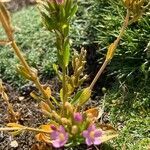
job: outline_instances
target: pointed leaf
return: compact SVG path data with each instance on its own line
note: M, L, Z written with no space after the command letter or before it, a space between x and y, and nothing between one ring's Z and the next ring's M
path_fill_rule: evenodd
M21 65L17 65L16 68L18 72L19 73L24 77L29 80L32 80L32 78L29 74L25 67Z
M98 124L98 128L99 127L104 131L108 131L108 130L112 132L116 132L116 129L112 126L108 124Z
M115 52L116 46L115 42L113 43L109 46L108 51L106 56L106 60L111 60L113 57Z
M68 17L70 16L70 13L73 1L71 0L67 0L66 2L65 9L67 18Z
M76 94L71 102L71 104L76 104L78 102L79 98L81 95L83 91L83 90L80 91L76 93L78 94Z
M24 130L20 129L12 132L9 132L14 136L16 136L22 133L22 131Z
M60 106L57 100L52 96L51 97L51 98L53 101L54 102L59 106Z
M100 139L102 143L110 140L118 136L118 134L114 134L106 135L104 134Z
M50 87L46 87L46 89L44 89L46 94L48 97L49 99L51 96L51 91Z
M16 123L8 123L7 126L10 127L14 128L12 127L16 128L20 128L21 129L25 127L21 125Z
M79 98L79 103L78 101L79 104L77 105L81 106L85 104L89 99L91 95L91 90L88 86L87 88L85 88Z
M34 91L33 90L30 94L30 96L34 99L39 101L40 99L41 101L41 97Z
M40 105L42 110L44 110L50 113L51 113L51 109L48 104L44 103L46 102L41 101Z
M61 89L60 92L60 100L63 101L63 89Z
M69 17L70 19L74 16L78 9L78 5L76 3L71 10Z
M99 113L99 112L98 108L93 108L86 110L86 112L87 116L88 114L93 115L91 116L97 118Z

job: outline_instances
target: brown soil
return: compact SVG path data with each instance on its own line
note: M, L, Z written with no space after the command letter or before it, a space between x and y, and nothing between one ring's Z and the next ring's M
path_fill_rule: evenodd
M6 3L7 9L10 11L15 11L20 10L20 9L29 5L31 5L35 4L35 0L11 0L11 1Z
M28 95L34 88L33 86L29 85L23 87L21 94L18 93L20 92L16 92L8 85L6 85L7 91L8 94L9 92L10 102L12 103L15 110L16 111L18 111L21 115L21 117L19 121L20 124L31 127L38 127L42 124L46 123L47 119L43 116L38 106L38 102L34 100ZM38 150L36 146L37 142L34 137L35 136L34 133L30 132L26 132L22 133L21 134L14 137L6 132L0 132L0 150L32 150L31 146L32 148L34 145L34 150ZM0 100L0 127L4 127L8 122L8 118L7 107L3 100L1 98ZM99 147L88 147L85 145L81 145L72 149L73 148L61 148L60 150L66 149L67 150L90 150L103 149L102 146L104 145L102 145ZM55 88L52 88L58 90L60 85L59 84L57 78L54 78L54 79L50 81L50 85L55 85ZM18 146L15 148L11 146L11 142L12 142L15 141L18 143ZM92 101L86 106L91 107L89 106L97 105L97 103L98 102ZM47 146L46 150L50 149Z
M21 114L21 118L19 119L19 123L23 125L33 127L37 127L41 125L41 123L47 122L46 121L46 120L43 116L38 106L38 103L29 97L30 98L25 97L21 97L18 92L14 92L11 88L7 86L7 89L9 89L7 93L9 93L10 101L12 103L15 110L16 111L17 111ZM18 136L14 137L9 134L2 132L0 134L0 150L29 150L33 143L35 143L34 136L34 134L29 132L25 132ZM0 101L0 122L0 126L3 127L8 123L8 119L7 107L3 100L1 98ZM16 148L12 148L10 143L15 140L16 140L18 144L18 147ZM20 96L20 101L19 99Z

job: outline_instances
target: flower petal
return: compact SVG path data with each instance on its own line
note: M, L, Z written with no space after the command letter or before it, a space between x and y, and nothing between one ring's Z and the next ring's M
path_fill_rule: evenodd
M60 145L61 147L65 145L67 142L68 138L63 141L60 141Z
M85 131L83 131L82 135L84 136L82 137L88 138L89 137L89 133L86 129Z
M53 140L57 139L57 138L59 135L58 131L54 131L51 133L51 137Z
M101 143L101 142L100 138L95 138L93 143L95 144L93 145L100 145Z
M102 131L98 129L96 130L95 131L94 137L95 136L96 137L100 137L102 135Z
M90 132L96 129L95 125L93 124L88 127L88 131Z
M64 133L66 133L64 127L62 126L59 127L59 132Z
M94 143L93 142L90 138L86 138L86 143L89 147L90 146Z
M52 143L53 147L58 148L62 147L61 146L61 145L59 140L56 140L52 141Z

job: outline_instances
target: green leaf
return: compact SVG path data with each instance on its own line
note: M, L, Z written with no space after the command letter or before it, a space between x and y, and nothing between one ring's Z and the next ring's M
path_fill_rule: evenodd
M88 86L87 88L85 88L79 98L79 103L78 101L79 105L80 106L81 106L85 104L89 99L91 95L91 90Z
M55 104L56 103L59 107L60 105L56 99L52 96L51 97L51 98Z
M63 89L61 89L60 92L60 100L63 101Z
M43 17L43 22L47 29L50 31L56 28L56 24L54 20L48 16L48 15L41 11L42 19Z
M81 95L83 91L82 89L81 91L80 91L76 94L71 102L71 104L76 104L78 102L79 98Z
M63 67L63 62L62 64L63 60L63 56L59 53L61 52L57 51L57 56L58 62L61 68Z
M54 3L48 1L47 3L49 7L49 11L52 10L50 11L55 11L56 9L55 5L54 4Z
M66 16L69 17L71 8L73 1L72 0L68 0L66 1L65 10Z
M62 22L65 20L65 10L63 6L60 6L59 17L59 21Z
M69 17L70 19L74 16L78 9L78 5L76 3L71 10Z
M56 73L57 75L58 73L58 64L57 66L54 62L53 67L53 68Z

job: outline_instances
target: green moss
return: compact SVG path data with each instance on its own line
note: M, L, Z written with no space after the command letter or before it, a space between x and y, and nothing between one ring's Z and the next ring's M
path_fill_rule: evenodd
M15 37L18 45L24 53L27 60L30 65L38 69L39 73L39 75L49 78L54 74L54 72L52 68L52 64L57 61L56 60L56 54L55 52L56 50L54 46L54 39L53 35L52 35L42 27L41 20L38 10L34 7L28 7L27 9L23 9L20 11L13 14L12 15L12 19L15 31ZM1 76L5 81L9 82L14 85L20 86L21 84L27 82L20 76L19 76L15 69L16 62L18 63L16 56L15 58L12 51L10 47L6 46L7 47L0 47L0 57L3 59L0 59L0 72ZM2 31L0 33L4 35Z
M105 107L105 111L108 112L109 121L115 126L118 130L119 135L117 139L115 139L111 142L110 143L115 149L120 150L124 147L124 149L131 150L147 150L149 145L150 140L149 133L149 126L150 122L149 118L150 114L149 110L150 104L149 105L150 95L148 91L150 90L147 86L147 88L139 89L141 88L134 89L134 91L123 91L122 89L118 90L119 89L117 86L116 88L107 92Z

